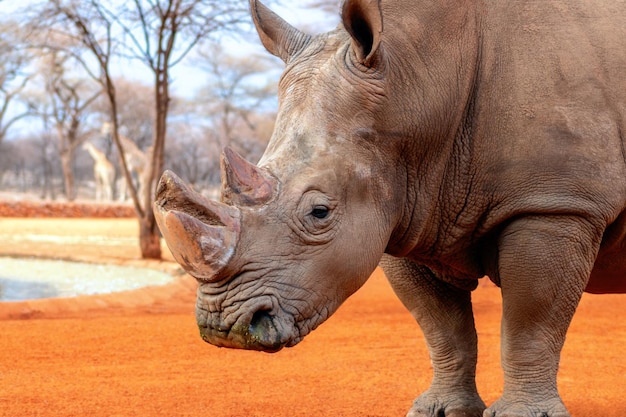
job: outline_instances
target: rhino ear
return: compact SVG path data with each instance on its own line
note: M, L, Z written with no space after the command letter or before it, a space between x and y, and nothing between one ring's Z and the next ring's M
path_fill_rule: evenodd
M352 47L356 54L357 58L360 63L369 67L373 65L375 56L378 49L383 28L382 13L380 5L380 0L346 0L343 5L342 16L343 25L352 38Z
M269 9L258 0L250 0L250 8L253 20L261 41L267 50L272 54L280 58L286 63L294 55L299 52L307 46L311 40L311 36L304 33L295 28Z

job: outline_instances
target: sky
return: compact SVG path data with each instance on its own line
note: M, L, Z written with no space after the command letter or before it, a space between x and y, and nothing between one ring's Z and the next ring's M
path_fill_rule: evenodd
M322 12L292 5L301 3L299 0L283 0L283 6L271 6L273 10L291 24L300 29L314 27L316 31L322 32L333 29L337 25L339 18L339 9L334 17ZM170 73L171 81L171 92L175 95L186 98L192 98L200 87L204 85L207 76L205 72L195 67L189 58L172 68ZM261 44L255 31L253 29L248 33L242 35L238 38L224 39L227 51L245 54L250 53L267 54ZM126 64L112 67L115 76L120 76L150 85L154 82L153 74L143 63L130 61ZM34 3L39 0L0 0L0 13L7 15L18 8L22 8L30 3ZM28 121L16 126L9 131L9 138L13 136L21 136L35 127ZM287 2L292 4L286 6Z
M336 16L330 16L321 12L301 7L285 6L280 7L272 6L274 11L291 24L300 29L307 27L314 21L316 30L321 33L335 28L339 20L339 10ZM202 70L195 68L188 60L173 68L171 72L172 84L172 89L174 93L182 97L191 98L202 84L202 79L207 76ZM268 54L261 44L255 31L251 29L249 33L243 35L238 39L224 39L223 42L229 52L242 54L251 53ZM152 74L140 64L135 64L126 68L121 74L128 78L142 80L152 83Z

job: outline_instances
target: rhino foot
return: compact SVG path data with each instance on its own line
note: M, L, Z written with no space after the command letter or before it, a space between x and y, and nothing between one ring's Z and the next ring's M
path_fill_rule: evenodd
M413 406L406 417L482 417L486 406L477 393L465 393L456 391L452 392L434 392L430 389L415 400Z
M484 412L483 417L571 417L560 398L556 398L539 402L533 402L529 404L519 399L511 401L501 399L496 402Z

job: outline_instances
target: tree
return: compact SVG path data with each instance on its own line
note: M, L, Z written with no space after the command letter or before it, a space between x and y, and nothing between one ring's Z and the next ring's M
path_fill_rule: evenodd
M188 123L178 122L173 124L177 132L175 140L168 141L166 148L166 159L167 165L183 178L190 183L191 186L199 190L210 188L212 184L219 183L219 178L220 172L219 159L214 156L218 155L221 149L212 130L208 131L205 129Z
M37 20L37 29L67 36L84 47L72 49L74 57L88 69L95 79L100 82L109 101L112 129L111 133L120 155L120 161L139 221L141 254L145 258L161 258L160 239L151 205L156 182L164 167L164 148L167 129L167 117L171 98L169 73L172 67L180 62L199 41L226 30L235 30L247 13L247 2L243 0L135 0L126 2L98 0L48 0ZM111 71L111 63L114 58L123 58L137 60L145 64L154 74L155 95L154 100L155 108L154 135L146 180L145 196L138 196L124 159L124 151L119 138L119 118L116 87ZM90 64L94 59L97 71Z
M0 143L0 175L1 181L0 185L3 190L8 190L17 191L22 193L31 192L37 185L42 183L41 178L37 176L37 170L41 170L45 164L40 158L43 146L42 141L32 138L26 137L19 140L7 140Z
M0 54L2 57L0 64L0 143L3 141L7 134L8 129L16 122L32 114L31 107L27 104L25 108L19 109L10 107L18 101L17 100L32 76L27 70L27 66L30 60L29 54L23 49L15 45L20 45L18 37L21 33L19 26L16 22L10 21L5 21L0 23Z
M206 71L208 82L200 90L195 99L199 106L202 113L213 118L221 135L221 147L229 143L245 141L246 136L254 135L258 128L259 115L274 109L277 92L277 82L282 68L266 55L261 56L253 55L236 56L227 54L221 46L215 44L211 44L199 50L197 63L198 67Z
M119 115L119 124L123 133L134 141L140 149L145 150L151 146L154 135L155 108L154 103L154 85L150 85L142 82L116 77L114 81L117 88L117 98Z
M87 116L86 111L101 93L101 89L95 89L89 85L89 80L78 78L74 78L68 74L67 65L68 57L57 51L52 51L42 57L39 73L43 76L49 104L42 114L43 117L51 119L57 134L58 148L63 173L65 194L68 201L73 201L76 196L74 184L73 164L76 150L84 140L83 130L84 120Z

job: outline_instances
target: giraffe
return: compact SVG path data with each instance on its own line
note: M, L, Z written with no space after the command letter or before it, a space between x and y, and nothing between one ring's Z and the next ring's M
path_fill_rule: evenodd
M119 134L119 139L124 151L124 160L131 175L136 177L138 184L137 191L139 196L143 196L145 182L145 176L147 172L148 162L148 158L147 154L140 150L134 141L122 134ZM126 181L123 177L119 183L119 197L123 202L127 197L127 185ZM112 131L112 127L110 122L102 123L101 132L104 136L110 136Z
M112 189L115 173L115 169L112 163L107 158L105 154L97 148L90 142L84 142L83 147L90 155L94 161L94 177L96 185L96 200L100 201L104 200L111 201L113 196Z

